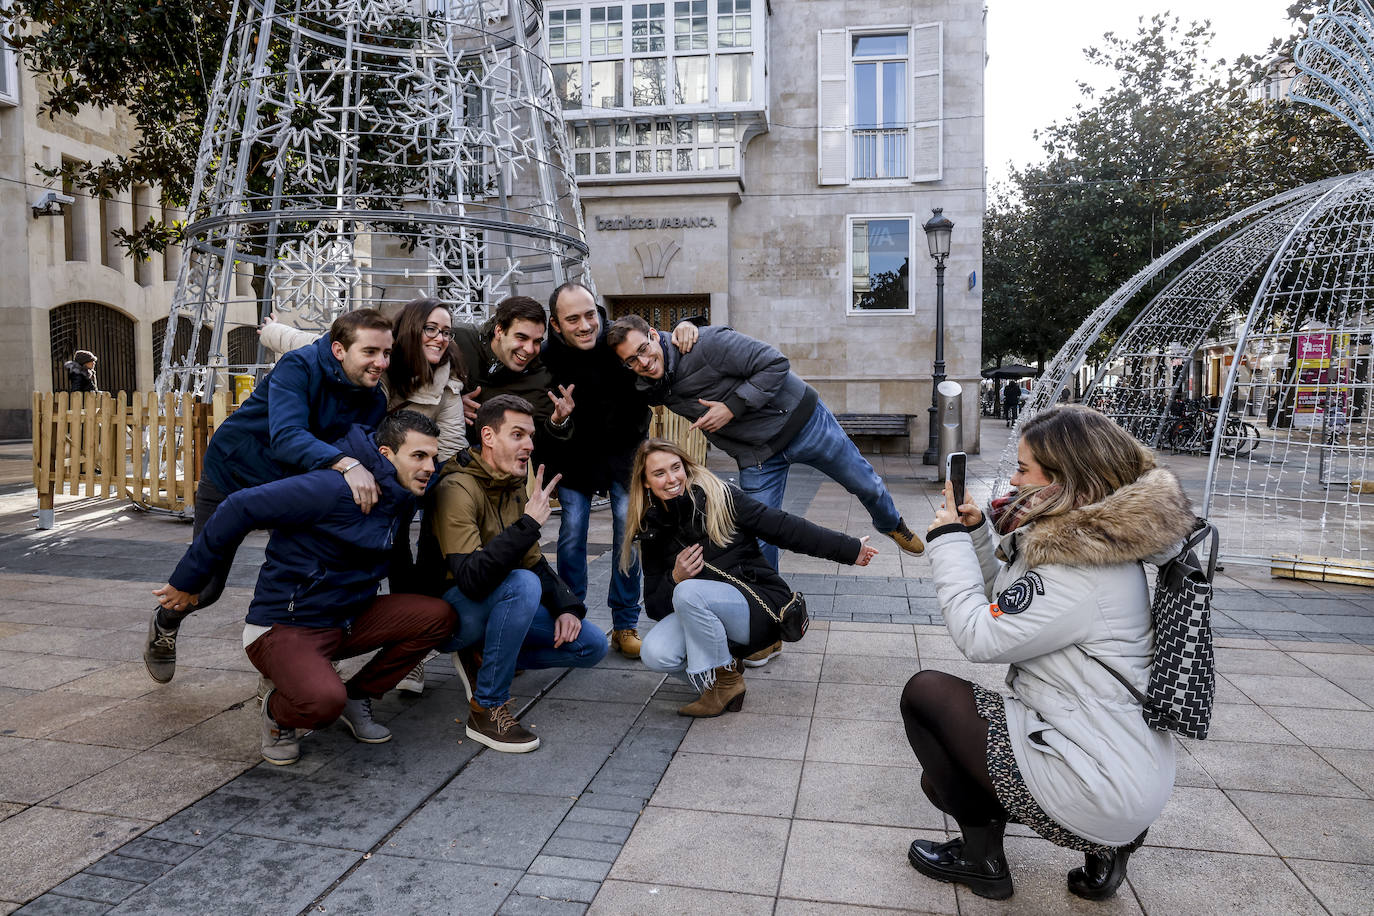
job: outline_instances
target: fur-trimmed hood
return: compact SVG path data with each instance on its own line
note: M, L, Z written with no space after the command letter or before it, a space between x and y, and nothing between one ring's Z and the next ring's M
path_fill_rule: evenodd
M1195 516L1191 505L1174 473L1157 467L1097 502L1063 514L1035 520L1024 529L1017 531L1017 550L1024 553L1031 566L1054 564L1104 566L1166 557L1192 531Z

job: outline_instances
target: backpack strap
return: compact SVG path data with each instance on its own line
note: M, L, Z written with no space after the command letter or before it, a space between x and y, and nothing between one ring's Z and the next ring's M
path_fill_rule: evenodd
M1079 644L1074 645L1088 658L1097 663L1116 679L1144 708L1149 708L1149 699L1140 691L1120 672L1100 658L1089 653Z

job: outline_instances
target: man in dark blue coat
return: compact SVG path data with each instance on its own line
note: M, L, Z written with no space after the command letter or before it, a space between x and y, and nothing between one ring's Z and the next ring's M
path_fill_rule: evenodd
M386 396L378 385L389 363L393 337L391 323L376 309L359 309L341 315L332 325L329 334L309 346L285 354L245 403L217 428L208 445L196 494L193 538L199 535L219 506L232 493L306 471L328 468L340 473L358 507L366 514L378 497L378 485L362 457L342 450L336 444L356 423L374 429L386 413ZM151 619L143 657L150 676L161 684L170 681L175 671L177 633L181 622L194 608L163 605ZM199 608L213 604L223 590L224 576L206 582L200 593Z
M408 524L435 468L438 428L431 419L404 409L383 419L375 436L357 425L335 446L337 453L356 455L378 484L378 498L364 514L345 479L330 468L316 470L237 491L226 498L183 557L167 584L153 592L164 607L193 606L201 590L228 566L238 545L251 530L272 530L246 622L243 641L250 660L274 686L262 703L262 756L277 766L293 763L300 757L296 729L318 729L340 719L360 742L379 743L390 740L391 732L372 718L371 701L393 687L456 625L456 615L443 599L399 592L410 566ZM330 663L380 649L345 685ZM377 597L379 582L390 574L393 593Z

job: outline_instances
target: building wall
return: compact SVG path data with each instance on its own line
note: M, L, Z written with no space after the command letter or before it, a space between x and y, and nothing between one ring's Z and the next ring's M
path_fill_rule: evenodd
M935 265L920 227L938 206L955 224L944 290L946 376L963 385L966 449L977 450L979 370L981 366L981 266L984 169L982 131L985 37L982 4L963 0L869 4L816 0L776 5L767 20L767 129L745 143L737 174L653 178L585 176L580 179L594 279L601 296L711 294L713 320L777 345L835 412L909 415L910 450L919 453L926 443L935 345L936 301ZM818 174L818 35L822 29L917 26L942 24L943 76L943 173L938 181L899 180L821 184ZM908 214L912 216L909 283L914 292L914 312L849 314L849 215ZM569 113L574 125L588 112ZM646 260L663 272L651 277ZM674 245L671 260L660 255Z
M135 320L135 366L140 390L153 387L152 322L168 315L176 268L170 281L161 254L140 267L110 244L110 229L133 227L135 215L133 191L121 191L108 203L72 191L76 199L67 216L34 216L31 207L45 188L59 186L39 173L35 165L55 166L63 160L101 161L130 147L134 139L129 121L115 110L51 119L38 113L39 85L19 67L18 105L0 104L0 260L0 322L7 331L0 339L0 438L28 437L31 433L31 392L53 390L49 332L49 311L67 302L88 301L111 307ZM67 260L67 219L80 243L75 260ZM156 205L156 195L143 191L138 203ZM96 353L101 361L117 358L117 354ZM150 212L140 207L138 220L145 221ZM101 232L102 208L105 212L105 233Z

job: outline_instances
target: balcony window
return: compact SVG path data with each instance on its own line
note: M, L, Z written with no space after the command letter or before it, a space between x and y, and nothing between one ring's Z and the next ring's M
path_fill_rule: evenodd
M705 55L686 57L676 57L675 103L681 105L704 105L709 103L709 69L710 57Z
M636 106L644 107L665 105L667 101L667 60L663 58L645 58L632 61L633 69L632 102Z
M718 100L720 104L747 103L752 101L752 81L753 53L721 55L717 58L718 65Z
M574 150L574 168L579 177L621 176L735 171L738 159L738 124L733 116L703 115L698 117L641 119L621 119L594 124L571 124L569 130Z
M851 281L849 313L894 312L914 312L910 288L911 229L913 220L910 216L852 216L848 218L850 230L849 271Z
M599 108L622 108L624 104L624 61L594 61L590 64L591 82L590 88L591 106Z
M721 48L748 47L752 45L751 32L751 0L716 0L717 24L717 46Z
M549 60L578 59L582 58L581 27L581 9L562 9L549 11L548 28Z
M564 110L576 110L581 108L583 103L582 80L582 64L578 63L554 64L552 70L554 81L555 93Z
M650 53L666 51L665 24L665 3L640 3L632 5L632 53Z
M594 57L623 54L624 49L623 34L623 7L617 6L592 7L589 12L589 53Z
M909 117L907 103L908 68L908 37L906 33L889 35L860 35L853 38L853 177L857 179L871 178L904 178L907 174L907 141Z
M674 5L674 49L680 51L704 50L708 48L708 27L707 0L677 0Z

